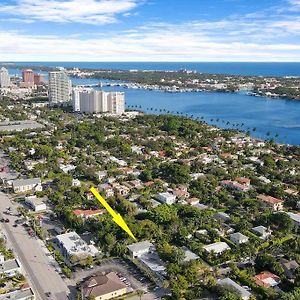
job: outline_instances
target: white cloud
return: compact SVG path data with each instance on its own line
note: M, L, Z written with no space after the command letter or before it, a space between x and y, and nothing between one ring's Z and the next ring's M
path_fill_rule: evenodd
M277 13L266 12L262 11L240 15L229 16L223 19L213 21L197 20L177 24L158 22L115 32L101 32L97 33L87 32L82 35L76 31L75 25L73 34L58 36L51 35L39 36L12 31L0 31L0 54L1 60L20 61L66 60L71 61L170 61L300 61L300 17L293 14ZM81 0L56 0L48 1L42 0L35 4L30 0L18 1L18 9L24 8L22 13L23 19L27 21L39 19L57 22L69 22L73 21L86 23L101 22L113 22L118 14L125 16L136 13L133 9L139 4L145 1L131 0L113 0L109 1ZM13 8L8 6L0 6L0 11L9 11ZM91 7L82 7L83 2L90 3ZM296 5L300 0L287 0ZM59 4L55 10L53 3ZM31 9L25 9L26 5L30 5ZM46 9L45 13L41 8ZM275 12L277 8L272 8ZM121 5L112 5L112 3Z
M126 13L136 8L138 4L138 0L58 0L41 0L37 1L29 0L16 0L15 5L6 5L4 4L0 5L0 13L14 15L28 19L63 23L68 22L73 22L93 24L106 24L116 22L116 15Z
M19 32L12 31L0 32L0 56L3 61L75 61L300 61L300 43L294 42L281 43L270 39L257 42L249 37L248 33L242 36L229 36L225 26L222 31L224 36L216 36L211 33L201 29L206 24L188 23L179 25L167 24L158 24L146 26L132 30L115 33L107 33L89 37L77 35L63 37L51 35L37 36L25 35Z
M291 6L290 10L296 11L300 11L300 0L289 0L289 3Z

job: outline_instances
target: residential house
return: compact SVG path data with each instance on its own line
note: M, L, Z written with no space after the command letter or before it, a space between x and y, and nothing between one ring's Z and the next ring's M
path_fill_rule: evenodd
M47 209L46 202L48 199L47 197L39 198L36 196L27 196L29 197L25 197L25 204L27 204L33 211L38 212L45 211Z
M187 203L193 206L198 204L199 203L199 199L195 197L191 198L190 198L186 200Z
M173 194L175 195L177 199L186 199L190 197L189 191L188 193L186 190L178 188L177 188L173 190Z
M78 210L74 210L73 212L76 216L86 219L97 216L103 214L103 210L99 209L95 210L84 210L76 209Z
M217 212L213 217L218 220L221 220L225 222L230 220L230 216L226 213L222 212Z
M231 249L230 248L227 243L223 242L215 242L217 243L208 244L210 245L203 246L203 248L207 253L211 253L212 252L216 254L220 254L227 250Z
M250 187L251 183L251 180L248 178L242 177L238 177L234 179L236 180L235 181L242 185Z
M163 192L165 193L158 193L158 201L162 202L160 203L165 203L170 205L175 203L176 199L176 196L168 192Z
M236 181L226 180L220 182L221 186L223 186L231 189L234 190L241 192L246 192L250 190L250 185L248 185L242 184Z
M276 287L280 282L280 277L268 271L264 271L259 274L255 276L254 275L254 280L257 285L265 287Z
M97 173L96 171L96 175L99 181L103 180L107 175L107 171L98 171Z
M115 192L120 195L125 197L130 193L130 189L126 186L125 185L121 185L118 183L113 183L112 185Z
M296 231L298 231L300 227L300 214L296 214L291 212L289 212L287 213L294 222L295 223Z
M288 194L293 196L297 196L299 193L299 191L291 188L288 188L283 191Z
M199 256L194 253L186 247L184 246L182 248L181 246L181 250L184 252L184 257L183 262L185 263L195 260L199 259Z
M217 284L223 287L227 287L232 288L240 295L241 299L246 300L247 300L251 297L251 293L248 291L243 287L238 284L234 281L229 278L225 278L223 279L219 279Z
M119 278L115 272L108 272L110 273L95 275L89 278L82 283L81 288L82 299L90 299L92 298L96 300L104 300L115 299L127 293L127 287L125 283Z
M289 260L282 258L280 261L281 264L284 270L286 277L290 279L294 279L295 277L295 273L298 268L299 268L299 264L294 260Z
M9 277L12 277L19 273L21 273L22 270L20 262L16 259L4 260L4 258L5 257L1 256L0 261L0 274L5 274Z
M230 235L230 239L233 243L237 244L241 244L246 243L249 241L249 238L246 236L239 232L235 233L234 233Z
M272 233L273 232L269 229L263 226L258 226L251 229L260 236L260 238L264 240L268 238Z
M25 285L25 286L13 291L3 294L0 295L0 300L9 300L7 299L16 300L31 300L35 299L35 295L32 289L27 285Z
M270 208L274 211L278 211L283 210L283 205L284 201L280 199L272 197L273 196L260 195L256 197L258 198L257 199L261 201L264 205Z
M80 180L76 179L72 179L72 187L77 187L81 186L81 184Z
M103 192L107 198L108 197L114 196L114 190L112 186L113 185L111 185L107 183L103 183L105 184L100 184L98 187L100 192Z
M31 191L42 191L43 189L41 183L41 179L39 178L31 178L27 179L17 179L12 182L13 190L15 193L23 193Z

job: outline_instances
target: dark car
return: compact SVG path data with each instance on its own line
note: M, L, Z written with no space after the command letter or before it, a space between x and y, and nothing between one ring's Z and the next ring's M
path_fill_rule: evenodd
M51 292L47 292L44 294L48 297L51 297Z
M5 223L9 223L10 222L9 219L5 219Z

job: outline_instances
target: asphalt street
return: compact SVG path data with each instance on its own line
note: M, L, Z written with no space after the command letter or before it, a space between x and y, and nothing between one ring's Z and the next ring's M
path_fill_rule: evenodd
M36 299L43 299L48 300L52 299L63 300L68 299L70 291L66 280L65 282L56 271L52 261L46 254L46 252L41 245L40 241L34 237L31 238L23 226L13 227L14 222L18 219L16 216L3 214L3 212L8 207L12 207L12 214L16 213L16 206L5 193L0 193L0 217L8 218L11 222L7 223L1 223L2 229L7 239L9 246L13 249L16 256L19 260L25 272L36 295ZM44 293L51 292L51 296L47 297Z

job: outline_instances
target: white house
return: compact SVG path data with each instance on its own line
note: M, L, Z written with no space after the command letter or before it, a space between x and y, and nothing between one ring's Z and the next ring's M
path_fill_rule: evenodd
M176 196L168 192L163 192L165 193L158 193L158 200L163 203L170 204L168 205L174 204L176 200Z
M273 232L264 226L258 226L251 229L260 236L260 238L264 240L268 238L272 233Z
M25 202L32 210L36 212L45 211L47 208L45 201L48 199L46 197L42 198L38 198L37 196L28 196L30 197L25 197Z
M30 191L42 191L41 179L39 178L32 178L28 179L18 179L14 180L12 185L15 193L22 193Z
M210 244L202 247L208 253L212 252L216 254L220 254L227 250L231 249L230 248L227 243L223 242L218 242Z
M132 244L127 247L130 253L133 258L137 258L151 251L154 251L155 249L155 247L151 242L147 241L143 241L141 242Z
M230 239L233 243L238 244L242 244L248 242L249 238L241 233L239 232L235 233L234 233L230 235Z
M289 212L287 213L294 222L296 227L297 232L298 231L300 227L300 214L297 214Z

